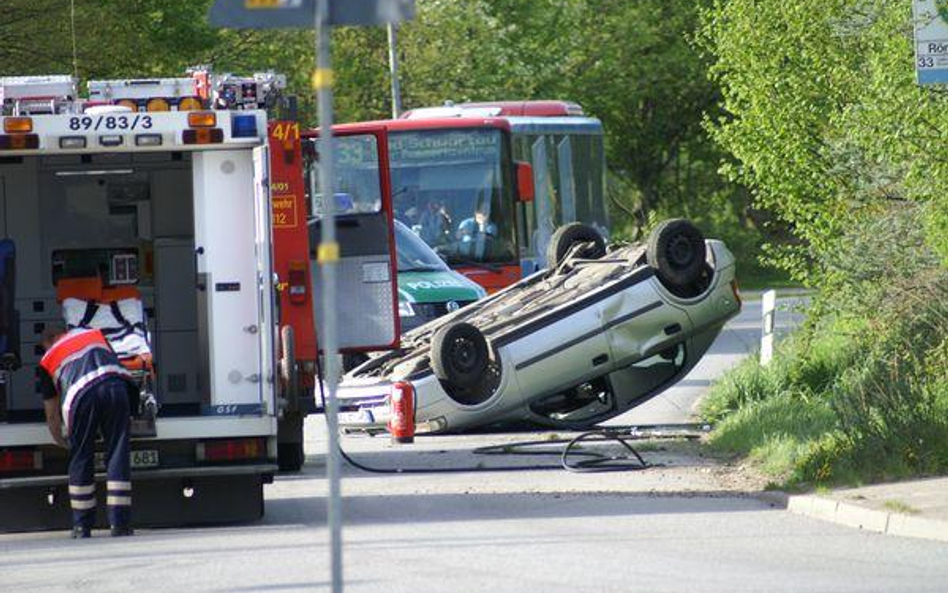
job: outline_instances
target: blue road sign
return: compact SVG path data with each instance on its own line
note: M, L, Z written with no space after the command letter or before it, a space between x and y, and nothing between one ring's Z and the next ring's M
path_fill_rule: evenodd
M209 11L208 18L212 26L242 29L291 28L314 28L316 0L215 0ZM329 26L358 25L369 26L396 23L414 18L414 0L329 0Z

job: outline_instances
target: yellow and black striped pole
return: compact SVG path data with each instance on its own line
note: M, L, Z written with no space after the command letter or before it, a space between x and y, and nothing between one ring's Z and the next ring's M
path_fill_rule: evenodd
M334 157L332 132L333 120L333 73L331 64L330 37L331 32L329 0L318 0L316 7L316 68L312 77L312 85L317 97L319 120L319 178L322 201L321 209L314 203L313 213L321 211L321 239L317 252L322 298L322 321L318 338L325 362L326 416L328 432L327 475L329 489L327 516L330 535L330 552L332 593L341 593L343 589L342 558L342 530L341 463L339 451L337 387L340 369L338 351L336 304L337 298L336 274L340 251L336 236L335 220Z

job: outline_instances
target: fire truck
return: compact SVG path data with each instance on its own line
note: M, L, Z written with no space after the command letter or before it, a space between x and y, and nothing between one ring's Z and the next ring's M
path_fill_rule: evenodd
M144 409L133 422L132 454L135 523L140 525L224 522L257 518L263 513L263 489L281 465L292 468L302 464L302 418L311 408L316 346L312 330L297 338L292 326L313 323L311 235L303 199L298 127L291 121L269 121L265 110L282 80L272 73L243 78L198 71L182 78L89 81L87 98L79 98L77 81L67 75L0 78L0 466L0 530L68 527L70 520L66 475L68 452L55 446L44 424L37 377L41 333L51 325L101 328L123 363L158 402L157 417L149 421ZM352 293L339 293L355 309L361 292L388 296L375 320L385 323L395 314L394 253L383 240L381 256L367 249ZM388 163L376 157L376 195L383 196L380 181ZM376 234L390 240L391 219L383 210L379 217L390 231ZM361 325L365 333L378 332L378 325Z

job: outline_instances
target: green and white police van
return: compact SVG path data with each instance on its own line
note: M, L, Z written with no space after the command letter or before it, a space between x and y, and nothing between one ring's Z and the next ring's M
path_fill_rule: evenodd
M447 265L427 244L403 223L396 221L394 228L398 268L399 313L402 334L445 314L452 312L485 296L486 292L481 286L452 270Z

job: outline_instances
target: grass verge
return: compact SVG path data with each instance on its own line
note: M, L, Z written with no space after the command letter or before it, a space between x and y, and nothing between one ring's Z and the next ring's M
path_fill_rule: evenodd
M717 425L709 444L716 452L749 461L770 478L777 487L792 489L863 483L948 472L948 273L943 271L902 286L870 316L833 314L780 345L771 366L761 367L754 358L746 360L717 383L703 404L703 415Z

